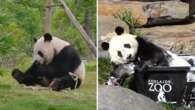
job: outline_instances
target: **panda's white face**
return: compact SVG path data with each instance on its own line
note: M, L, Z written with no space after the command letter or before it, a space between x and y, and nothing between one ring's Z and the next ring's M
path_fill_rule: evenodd
M55 54L55 50L53 45L52 45L51 41L47 41L45 42L42 36L35 44L34 46L33 55L34 60L42 64L47 64L51 62Z
M126 33L123 34L114 36L113 37L110 41L109 44L109 48L108 50L111 58L111 62L115 63L116 64L122 64L126 63L130 61L133 61L137 52L138 48L138 43L136 39L136 36Z

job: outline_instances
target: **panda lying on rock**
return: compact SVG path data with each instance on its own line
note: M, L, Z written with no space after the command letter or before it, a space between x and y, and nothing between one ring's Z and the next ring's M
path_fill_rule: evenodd
M162 48L147 40L143 37L141 37L129 34L130 33L125 33L123 28L118 26L117 28L116 26L115 33L117 34L111 34L113 35L109 42L102 42L101 46L103 50L105 50L109 52L109 53L113 68L113 70L109 79L108 84L112 85L116 85L116 80L120 84L122 84L121 80L123 80L124 76L126 77L131 74L135 71L136 75L138 75L138 77L142 77L144 72L145 71L146 71L148 67L160 66L179 67L190 67L191 65L187 61L173 53ZM186 77L188 82L193 81L195 81L195 75L190 72L188 72ZM125 74L125 71L122 73L119 72L120 69L125 69L126 67L124 66L128 66L130 65L134 65L133 70L132 68L126 69L130 73Z
M31 85L37 85L37 84L42 86L51 87L53 91L54 90L58 91L66 88L70 88L72 89L77 88L82 84L83 84L85 77L85 69L84 65L81 60L80 57L74 48L67 42L56 37L53 37L50 33L46 33L39 39L38 39L34 45L33 56L34 61L30 68L24 73L19 70L20 69L15 69L12 71L12 75L20 84Z

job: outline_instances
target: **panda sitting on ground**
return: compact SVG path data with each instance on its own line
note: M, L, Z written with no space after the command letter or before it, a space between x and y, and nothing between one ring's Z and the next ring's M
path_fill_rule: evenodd
M148 67L160 66L179 67L183 66L188 67L192 66L187 62L187 61L183 59L169 51L163 49L151 42L147 40L143 37L141 37L129 34L130 33L125 33L123 28L121 27L116 27L115 32L109 42L102 42L101 47L102 45L102 49L108 51L109 53L113 68L113 70L111 73L111 77L117 77L116 72L117 68L124 68L120 66L131 64L135 66L134 70L138 78L143 76L144 71L146 71ZM187 81L195 81L195 77L190 71L187 75ZM142 80L140 79L135 79L138 80ZM144 82L142 81L137 81L140 82ZM120 76L119 78L116 79L120 79ZM139 85L142 86L142 84Z
M77 88L81 85L83 84L85 77L85 69L84 65L75 49L67 42L56 37L53 37L51 34L47 33L44 36L37 40L35 44L34 43L33 57L34 61L30 68L23 74L19 69L14 69L12 73L12 75L19 83L27 85L34 85L38 84L42 86L51 87L53 91L54 90L58 91L66 88L70 88L72 89Z

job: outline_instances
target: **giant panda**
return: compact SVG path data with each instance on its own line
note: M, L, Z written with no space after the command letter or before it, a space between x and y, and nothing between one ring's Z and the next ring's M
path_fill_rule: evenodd
M58 91L69 87L72 89L77 88L84 83L85 77L85 67L82 61L81 60L79 55L75 49L67 42L51 35L52 34L46 33L35 42L33 52L33 59L34 61L30 68L24 74L18 69L14 69L12 73L12 76L20 83L22 83L28 85L32 85L39 84L45 86L49 86L54 90Z
M160 66L179 67L183 66L188 67L192 66L188 63L188 62L175 54L162 48L147 40L146 38L137 36L127 33L125 33L123 28L119 26L115 28L115 32L109 42L102 42L101 45L102 49L108 51L113 67L113 71L111 73L112 80L114 79L112 78L117 76L115 71L119 68L124 68L124 65L134 65L134 70L130 69L128 70L137 71L134 73L144 73L144 71L146 71L148 67ZM188 82L193 81L195 81L195 75L190 72L189 72L186 77ZM138 74L136 75L140 75L142 74Z

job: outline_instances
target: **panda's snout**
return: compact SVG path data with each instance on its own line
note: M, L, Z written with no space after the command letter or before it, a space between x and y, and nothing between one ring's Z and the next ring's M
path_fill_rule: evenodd
M131 53L130 55L126 58L130 60L132 57Z

